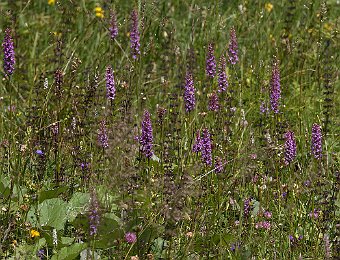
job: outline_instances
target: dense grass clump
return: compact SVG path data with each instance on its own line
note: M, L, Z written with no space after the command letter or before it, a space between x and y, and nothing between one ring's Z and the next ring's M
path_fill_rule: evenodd
M0 1L2 54L0 97L0 253L2 259L330 259L339 257L340 200L339 145L339 2L334 0L322 1L174 1L43 0L39 1Z

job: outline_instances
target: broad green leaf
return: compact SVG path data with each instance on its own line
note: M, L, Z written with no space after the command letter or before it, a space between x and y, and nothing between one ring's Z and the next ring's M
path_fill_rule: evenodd
M37 259L35 254L31 253L33 252L37 252L35 250L35 246L33 245L29 245L24 242L15 247L14 250L14 254L10 257L5 259L10 260L27 259Z
M10 196L11 188L11 182L9 178L7 176L1 175L0 184L0 198L6 198Z
M36 252L40 249L46 245L46 239L44 238L42 238L38 240L38 244L37 242L34 249L34 252Z
M155 224L151 224L140 233L138 235L138 240L143 246L143 247L147 248L147 245L151 243L159 236L160 232L160 230L159 225Z
M61 237L61 244L66 245L70 245L74 242L75 238L67 237Z
M28 212L26 218L27 221L31 223L33 227L35 227L39 225L38 223L37 216L36 208L33 205Z
M40 203L47 199L57 198L61 193L65 192L68 188L67 186L64 186L59 188L51 190L42 190L39 194L39 198L38 196L39 203Z
M85 213L89 204L90 199L90 195L87 193L75 192L77 193L74 193L68 204L67 209L67 217L70 222L74 221L78 214L81 213Z
M39 204L38 208L40 215L40 222L41 226L50 226L59 230L63 229L64 227L65 222L67 218L67 203L62 200L63 199L57 198L52 198L54 199L49 199L44 201L40 204Z
M98 228L98 235L96 238L95 244L95 248L100 249L105 249L109 248L113 246L115 240L120 238L123 237L124 233L119 224L117 220L113 218L111 214L105 214L101 217L101 219L100 224ZM107 215L111 216L108 219Z
M255 200L252 201L254 206L252 207L254 207L251 214L252 214L252 216L256 217L260 209L260 202L259 202Z
M53 256L51 259L52 260L71 260L76 259L83 250L87 248L87 244L85 243L80 244L79 242L68 247L64 247L54 255Z
M119 224L121 224L121 220L116 214L112 213L106 213L102 215L104 216L103 217L114 220Z
M166 249L168 245L167 246L167 241L160 237L157 237L153 242L151 248L151 250L157 258L164 258L166 254L165 248Z
M89 249L87 249L83 250L80 254L80 260L86 260L90 259L93 260L106 259L108 258L101 258L99 254L96 252Z

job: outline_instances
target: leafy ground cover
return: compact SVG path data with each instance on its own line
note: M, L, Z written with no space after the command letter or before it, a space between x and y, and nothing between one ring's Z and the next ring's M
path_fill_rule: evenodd
M0 252L2 259L298 259L336 259L339 255L340 202L339 187L339 29L340 1L205 1L201 0L183 1L108 1L63 0L19 1L0 1L2 53L0 92Z

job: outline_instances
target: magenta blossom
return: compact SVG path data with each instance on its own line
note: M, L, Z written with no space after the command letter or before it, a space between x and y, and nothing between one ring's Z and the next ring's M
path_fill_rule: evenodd
M137 238L136 233L132 232L129 232L125 234L125 239L127 243L132 244L136 242L137 240Z

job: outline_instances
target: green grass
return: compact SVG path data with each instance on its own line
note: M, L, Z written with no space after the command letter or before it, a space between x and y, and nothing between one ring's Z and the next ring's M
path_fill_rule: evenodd
M87 259L126 259L199 259L325 259L338 256L339 190L339 7L338 1L274 1L272 11L266 8L267 1L113 1L56 1L54 6L42 1L8 1L0 3L1 40L7 27L12 29L16 56L15 73L7 78L1 65L0 98L0 252L2 259L39 259L37 251L44 249L42 259ZM216 112L208 111L209 95L218 89L217 75L213 80L207 78L205 68L207 45L214 42L216 60L228 51L229 31L233 26L236 31L240 60L235 66L227 62L228 92L219 94L220 110ZM192 152L196 131L208 128L212 136L212 158L220 157L225 163L222 173L216 173L216 165L205 166L200 155ZM274 55L279 61L282 94L279 114L260 114L261 101L270 106L270 79ZM155 157L146 159L136 138L141 132L141 123L145 108L151 113ZM141 55L135 61L130 54L130 14L133 9L138 10L141 45ZM190 68L193 74L196 100L195 109L189 113L185 111L183 95L186 71ZM317 161L311 154L311 129L314 122L322 126L323 158ZM298 155L290 165L284 165L284 133L289 130L295 133ZM113 66L117 95L112 103L106 97L105 69ZM104 149L98 145L99 123L106 120L109 147ZM110 38L110 9L116 10L119 32L114 42ZM90 216L94 208L98 209L99 219L96 235L90 235ZM55 81L55 72L59 69L63 73L63 81L58 91ZM132 231L138 236L135 243L127 243L124 235ZM96 17L94 9L97 5L104 9L104 19ZM263 221L270 222L270 228L258 228ZM160 108L167 109L163 119L159 119ZM249 214L243 205L248 198L250 205ZM318 209L317 218L309 214ZM264 215L266 211L272 212L270 219ZM41 149L45 155L36 154Z

